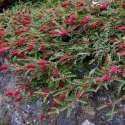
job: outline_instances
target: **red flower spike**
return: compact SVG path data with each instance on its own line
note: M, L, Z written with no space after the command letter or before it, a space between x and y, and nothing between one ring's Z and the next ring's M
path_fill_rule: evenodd
M118 52L119 51L125 48L125 44L121 44L118 48Z
M85 2L77 2L77 6L80 7L85 5Z
M58 69L54 69L56 70L53 70L53 74L55 78L56 77L60 76L59 70Z
M9 90L4 94L7 96L13 96L14 92L13 90Z
M4 48L0 48L0 52L1 54L7 52L9 48L10 47L2 47Z
M49 62L46 60L42 60L37 63L40 65L45 65Z
M24 38L20 38L19 40L18 38L17 45L21 46L24 42L26 40Z
M46 97L49 93L49 89L46 88L44 91L44 92L43 96Z
M101 10L107 10L107 4L105 2L101 2L100 9Z
M71 14L70 17L70 19L75 20L76 18L74 14Z
M61 102L62 101L66 98L66 94L62 94L64 95L62 95L58 98Z
M111 65L111 71L112 73L116 73L117 71L117 66L113 65L112 67Z
M59 104L53 99L52 102L53 105L56 106Z
M65 56L63 57L58 61L63 62L69 59L69 56Z
M103 81L102 77L97 77L95 81L97 82L95 83L102 82Z
M39 119L40 120L44 120L46 117L44 114L40 116Z
M124 50L121 54L122 57L125 57L125 52Z
M122 78L123 78L123 72L121 70L119 73L119 77Z
M47 47L44 45L42 45L40 49L43 50L45 50Z
M103 80L106 82L110 80L111 76L110 78L110 75L108 75L104 74L103 76Z
M25 67L28 69L33 69L37 66L33 64L29 64Z
M125 3L124 1L121 5L121 7L125 9Z
M108 107L112 107L112 103L104 102L104 105Z
M28 90L28 91L30 95L30 96L34 94L34 91L32 89Z
M59 84L59 87L63 87L64 85L63 81L62 83L61 81Z
M16 56L18 54L19 50L17 49L18 50L14 50L11 55L12 56Z
M14 93L14 97L15 96L20 94L20 90L16 90Z
M117 110L117 114L121 115L122 114L122 110Z
M64 36L68 34L69 33L65 30L64 30L60 32L60 36Z
M84 18L84 24L87 24L90 20L91 18L88 16Z
M34 50L32 49L36 48L32 45L29 46L25 49L28 51Z
M4 33L4 29L0 28L0 38L3 37Z
M21 25L27 25L31 23L31 21L25 21L21 22Z
M6 64L2 64L2 66L0 66L0 69L1 71L6 70L8 69L8 65Z
M46 65L42 65L41 67L40 65L40 70L43 71L47 69L47 66Z
M82 93L79 91L77 94L78 99L82 98Z
M23 98L24 97L21 96L17 97L14 101L14 102L18 102L22 100Z
M30 84L28 83L23 83L25 84L20 84L22 88L23 89L24 89Z

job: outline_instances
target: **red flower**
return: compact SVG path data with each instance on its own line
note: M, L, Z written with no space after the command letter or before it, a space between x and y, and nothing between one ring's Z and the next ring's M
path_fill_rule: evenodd
M47 30L48 26L43 26L40 28L40 32L42 32Z
M42 45L40 49L43 50L45 50L47 47L44 45Z
M113 65L112 67L111 65L111 71L112 73L116 73L117 69L117 66Z
M103 80L106 82L110 80L110 76L105 74L103 76Z
M65 56L60 59L58 60L61 62L63 62L69 59L69 56Z
M25 49L28 51L34 50L32 49L36 48L32 45L29 46Z
M17 34L20 34L24 32L26 32L22 29L18 29L20 30L17 30L13 33Z
M125 10L125 2L124 2L121 4L122 8L124 8Z
M9 90L4 94L7 96L13 96L14 93L13 90Z
M53 74L55 78L56 77L60 76L59 70L58 69L54 69L56 70L53 70Z
M8 65L6 64L2 64L2 66L0 66L0 67L1 72L3 70L7 70L8 69Z
M119 51L125 48L125 44L121 44L118 48L118 52Z
M20 94L20 90L16 90L14 93L14 97L15 96L19 94Z
M22 89L25 89L29 84L30 83L26 83L22 84L17 84L20 85L21 85Z
M25 21L21 22L22 25L26 25L32 23L29 21Z
M70 17L70 19L75 20L76 18L74 14L71 14Z
M46 60L42 60L37 63L40 65L45 65L49 62Z
M7 50L10 48L8 47L2 47L4 48L0 48L0 52L1 54L7 52Z
M40 120L44 120L46 118L44 114L39 117Z
M77 5L78 7L86 5L85 4L85 2L77 2Z
M26 40L23 38L19 38L17 42L17 45L21 46L24 42Z
M77 94L78 99L82 98L82 93L79 91Z
M17 97L14 101L14 102L18 102L22 100L23 98L24 97L21 96Z
M121 31L125 31L125 26L122 26L116 29L118 30L116 31L120 32Z
M64 30L60 32L60 36L64 36L68 34L69 33L65 30Z
M104 80L100 77L97 77L95 81L98 83L98 82L102 82Z
M49 35L57 35L60 34L56 31L51 31L50 30Z
M31 89L27 91L30 93L28 94L33 95L34 93L35 92Z
M43 71L47 69L47 66L46 65L42 65L41 67L40 65L40 70Z
M107 4L105 2L101 2L100 9L101 10L107 10Z
M33 64L29 64L25 67L28 69L33 69L37 66Z
M46 97L49 93L49 89L46 88L44 91L44 92L43 96Z
M112 107L112 103L104 102L104 105L108 107Z
M4 33L4 29L1 28L0 31L0 37L3 37Z
M84 18L84 24L87 24L90 20L91 18L88 16Z
M76 23L76 21L71 19L69 19L68 22L69 25L72 25Z
M19 57L17 58L21 58L26 57L26 54L25 53L21 53L15 56Z
M107 57L106 56L105 63L108 63L109 62L109 58Z
M51 27L57 25L53 22L52 22L47 26Z
M53 99L52 102L53 105L56 106L59 104Z
M117 110L117 114L121 115L122 114L122 110Z
M121 54L122 57L125 57L125 52L124 50Z
M61 102L62 101L66 98L66 94L62 94L64 95L62 95L58 98Z
M119 77L122 78L123 78L123 72L121 70L119 73Z
M17 49L18 50L14 50L11 55L12 56L16 56L18 54L19 50Z
M62 83L61 81L59 84L59 87L63 87L64 85L63 81Z

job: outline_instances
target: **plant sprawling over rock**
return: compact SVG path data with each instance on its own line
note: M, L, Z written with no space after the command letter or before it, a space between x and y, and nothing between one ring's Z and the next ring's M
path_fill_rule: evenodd
M68 116L73 107L79 102L86 103L87 97L98 91L100 88L105 87L107 90L109 86L112 86L115 91L117 99L112 102L104 102L99 109L109 106L113 109L109 114L117 113L121 115L124 110L124 106L121 110L116 108L116 104L125 100L125 96L120 92L125 90L125 17L125 3L121 0L112 0L112 2L99 2L95 4L90 1L86 1L74 0L73 2L69 1L59 2L55 4L50 3L44 4L38 8L27 6L29 5L21 5L6 11L0 15L0 54L8 53L4 64L0 65L0 70L3 71L10 69L15 71L17 75L15 79L18 79L17 85L21 89L17 90L9 90L6 92L6 96L13 96L14 102L18 102L27 97L22 94L22 90L30 98L41 97L46 104L46 108L49 114L57 114L64 109L68 109ZM41 120L46 117L43 113L40 118Z

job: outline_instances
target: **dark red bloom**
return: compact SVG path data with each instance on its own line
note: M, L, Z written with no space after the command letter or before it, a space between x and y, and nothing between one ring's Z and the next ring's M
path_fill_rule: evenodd
M85 2L80 1L82 2L77 2L77 6L80 7L85 5Z
M121 54L122 57L125 57L125 52L124 50Z
M24 43L25 39L23 38L19 38L17 42L17 45L20 46Z
M11 55L12 56L16 56L18 54L19 50L17 49L13 51Z
M9 90L4 94L7 96L13 96L14 92L13 90Z
M125 44L120 44L122 45L118 46L118 51L119 51L125 48Z
M64 85L63 81L62 83L61 81L59 84L59 87L63 87Z
M0 28L0 37L3 37L4 33L4 29Z
M34 93L35 92L31 89L27 91L30 93L28 94L33 95Z
M43 26L40 28L40 32L43 32L47 30L48 28L48 26Z
M58 69L54 69L56 70L53 70L53 74L55 78L56 77L60 76L59 70Z
M8 65L6 64L2 64L0 67L1 72L3 70L7 70L8 69Z
M109 81L111 77L110 76L110 75L105 74L103 75L103 79L105 82Z
M40 120L44 120L46 117L44 114L39 117Z
M125 26L120 26L122 27L118 27L117 30L118 32L123 31L125 31Z
M69 56L65 56L63 57L58 61L63 62L69 59Z
M125 10L125 2L124 2L121 4L122 8L124 8Z
M0 52L1 54L7 52L9 48L10 47L2 47L4 48L0 48Z
M44 91L44 92L43 96L46 97L49 93L49 89L46 88Z
M62 94L64 95L62 95L58 98L61 102L62 101L66 98L66 94Z
M32 49L36 48L32 45L29 46L25 49L28 51L34 50Z
M53 105L56 106L59 104L53 99L52 102Z
M14 97L15 96L19 94L20 94L20 90L16 90L14 93Z
M54 22L52 22L47 26L52 27L56 25Z
M90 20L91 18L88 16L84 18L84 24L87 24Z
M31 23L31 21L24 21L20 23L23 25L27 25Z
M25 59L26 55L25 53L21 53L17 55L16 54L17 58L23 58L24 57Z
M101 10L107 10L107 4L105 2L101 2L100 9Z
M45 50L47 47L44 45L42 45L40 49L43 50Z
M104 102L104 105L108 107L112 107L112 103Z
M65 30L64 30L60 32L60 36L64 36L68 34L69 33Z
M49 62L46 60L42 60L37 63L40 65L45 65Z
M33 69L37 66L33 64L29 64L25 67L28 69Z
M14 102L18 102L22 100L23 98L24 97L21 96L17 97L14 101Z

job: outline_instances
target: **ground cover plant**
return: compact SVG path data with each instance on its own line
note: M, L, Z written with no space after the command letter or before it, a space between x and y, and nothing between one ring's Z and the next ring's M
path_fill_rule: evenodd
M106 107L111 107L111 111L106 115L112 115L117 113L121 116L124 111L124 107L117 109L116 105L125 99L125 97L123 93L125 88L125 34L125 2L121 0L113 0L110 2L100 2L95 4L91 1L86 1L75 0L71 1L55 1L57 2L49 1L46 3L40 4L30 6L30 4L21 4L14 7L10 10L4 11L0 16L0 55L6 54L5 63L0 66L0 70L3 72L10 70L16 72L17 85L19 89L9 90L4 94L11 98L15 103L25 99L35 99L41 98L46 105L44 107L47 112L46 114L41 114L40 119L41 120L45 119L46 115L51 115L53 117L61 111L67 109L67 117L78 102L80 102L87 104L88 98L90 96L101 88L108 89L110 85L114 90L117 98L112 102L104 102L98 109Z

